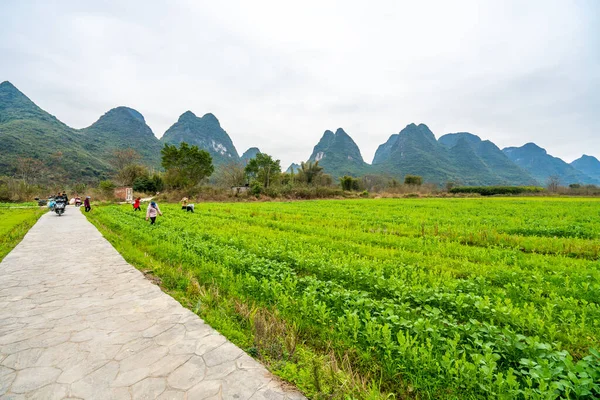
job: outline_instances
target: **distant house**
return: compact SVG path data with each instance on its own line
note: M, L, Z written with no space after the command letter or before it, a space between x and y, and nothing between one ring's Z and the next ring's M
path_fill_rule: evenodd
M132 202L133 200L133 188L129 187L118 187L114 189L114 197L119 200L128 202Z
M246 194L249 190L249 185L245 185L247 186L233 186L231 187L232 193L235 196L242 194Z

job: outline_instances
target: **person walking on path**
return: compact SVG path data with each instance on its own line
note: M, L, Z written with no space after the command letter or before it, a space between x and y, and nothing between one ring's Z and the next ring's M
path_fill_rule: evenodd
M85 200L84 201L85 212L89 212L91 210L90 197L91 196L87 196Z
M137 198L136 198L133 204L133 210L136 211L141 211L140 204L141 198L139 197Z
M157 215L163 215L158 206L156 202L152 201L147 209L146 218L146 220L150 219L151 223L151 225L154 225L156 220Z

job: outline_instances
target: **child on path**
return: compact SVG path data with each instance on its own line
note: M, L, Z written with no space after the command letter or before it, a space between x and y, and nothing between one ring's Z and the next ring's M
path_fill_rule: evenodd
M91 210L90 197L91 196L87 196L85 200L84 201L85 212L89 212Z
M146 218L147 222L149 218L151 222L151 225L155 224L156 219L157 215L163 215L158 206L154 201L152 201L147 209Z
M141 198L139 197L137 198L136 198L133 204L133 210L136 211L141 211L140 204Z

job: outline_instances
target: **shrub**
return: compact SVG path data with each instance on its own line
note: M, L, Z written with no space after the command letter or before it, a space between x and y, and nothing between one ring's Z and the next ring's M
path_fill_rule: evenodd
M423 181L423 180L421 176L413 175L406 175L405 178L404 183L407 185L413 185L418 186L422 185Z
M343 190L350 191L358 191L360 187L359 182L359 180L350 176L343 176L340 180L340 184Z
M258 197L262 192L263 189L261 184L257 181L253 181L250 186L250 191L253 195Z
M529 193L540 193L544 191L544 188L539 187L515 186L473 186L471 187L457 187L450 189L449 193L458 194L479 194L483 196L500 195L515 195Z

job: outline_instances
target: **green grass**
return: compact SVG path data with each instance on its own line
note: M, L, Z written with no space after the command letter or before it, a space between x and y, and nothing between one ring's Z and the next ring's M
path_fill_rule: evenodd
M30 208L25 208L29 204L22 204L14 203L11 207L24 207L22 208L12 208L4 207L5 202L0 205L0 261L21 241L24 236L46 210L38 207Z
M299 386L310 398L474 398L598 398L600 390L600 308L600 201L596 199L462 199L358 200L281 203L198 203L195 214L185 214L178 205L163 205L157 226L149 226L140 213L134 214L129 206L99 206L88 217L132 264L159 278L163 288L240 346L263 361L275 373Z

